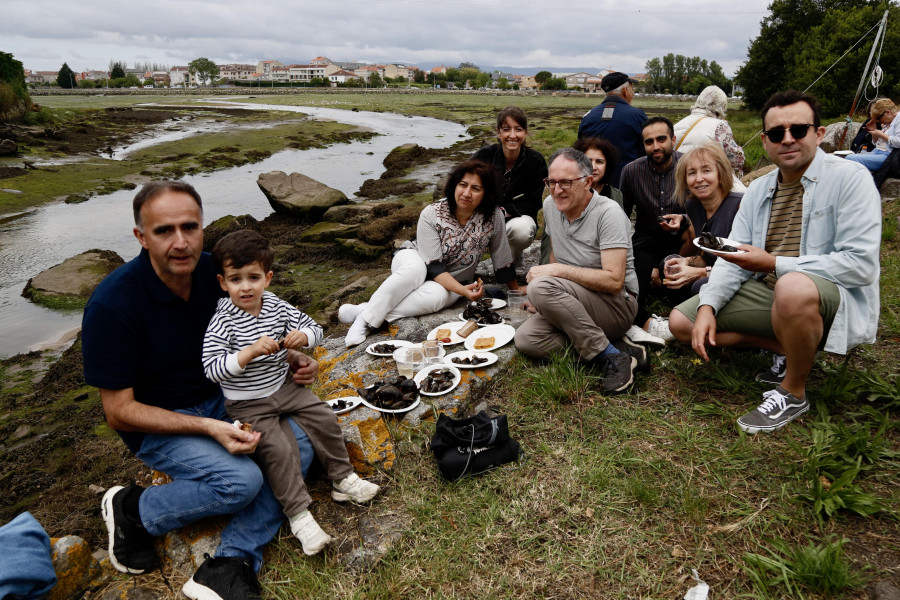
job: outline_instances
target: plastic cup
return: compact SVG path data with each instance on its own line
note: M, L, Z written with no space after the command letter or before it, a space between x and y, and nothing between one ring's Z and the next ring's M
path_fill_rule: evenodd
M509 310L508 317L508 321L511 326L516 327L525 321L529 315L524 306L527 297L523 292L516 290L510 290L507 294L507 299Z
M427 364L437 364L441 362L446 353L442 342L435 340L427 340L422 343L422 347Z
M664 264L665 277L673 277L681 272L685 261L685 259L679 255L673 254L665 257L663 264Z
M419 347L403 347L394 351L393 357L397 365L399 375L412 379L417 372L426 366L426 360L423 348Z

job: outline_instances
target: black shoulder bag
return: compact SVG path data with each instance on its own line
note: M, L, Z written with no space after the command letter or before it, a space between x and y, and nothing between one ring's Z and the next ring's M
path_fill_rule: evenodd
M510 438L506 415L491 417L483 410L471 418L455 420L443 413L439 415L434 436L431 442L431 448L435 456L441 474L447 479L453 481L468 475L480 473L517 459L519 454L519 444Z

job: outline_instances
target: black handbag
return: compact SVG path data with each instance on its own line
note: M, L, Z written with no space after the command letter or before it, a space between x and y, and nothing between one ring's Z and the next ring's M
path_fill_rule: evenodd
M435 456L441 474L447 479L453 481L468 475L480 473L517 459L519 454L519 444L510 438L506 415L491 417L483 410L468 419L453 419L443 413L439 415L434 436L431 442L431 448Z

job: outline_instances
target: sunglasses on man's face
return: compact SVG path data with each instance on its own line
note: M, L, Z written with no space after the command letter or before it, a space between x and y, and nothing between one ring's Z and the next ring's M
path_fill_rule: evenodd
M789 131L793 139L798 140L803 139L807 134L810 127L815 128L815 124L794 124L786 128L781 126L762 131L770 141L774 143L780 143L784 139L786 131Z

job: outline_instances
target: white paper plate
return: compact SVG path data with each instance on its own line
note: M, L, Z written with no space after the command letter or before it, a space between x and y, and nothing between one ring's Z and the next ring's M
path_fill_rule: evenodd
M853 154L852 150L836 150L832 153L837 156L845 157L850 155Z
M734 255L748 252L744 250L738 250L734 252L715 250L707 248L699 244L699 236L693 239L694 245L703 251L719 255ZM735 247L739 246L741 244L727 238L719 237L719 241L724 245L729 245Z
M479 327L483 327L488 326L493 324L491 324L483 323L478 321L476 321L476 323ZM464 321L464 322L468 320L463 317L464 313L460 313L459 316L460 320ZM502 324L506 322L505 318L501 316L501 323L498 324Z
M369 403L364 399L361 398L361 403L366 406L378 412L389 414L396 414L408 412L412 410L420 404L421 400L421 396L419 394L414 402L407 407L402 409L387 409L379 408Z
M373 343L368 346L365 351L369 354L374 356L381 357L391 358L394 352L386 353L379 353L374 351L374 346L387 343L392 344L397 348L404 347L409 347L414 345L413 342L404 340L392 339Z
M475 369L484 368L497 362L498 356L490 352L486 352L482 351L474 352L466 350L467 351L459 351L448 355L444 357L444 363L455 367L459 369ZM487 362L483 362L477 365L467 365L454 362L457 359L463 359L472 357L474 354L482 358L488 358Z
M489 352L497 349L503 346L512 340L515 334L515 328L504 324L499 325L492 325L481 328L466 338L464 346L468 350L478 352ZM484 337L495 337L494 345L490 347L477 349L473 347L477 340Z
M496 298L492 298L492 304L491 308L494 310L497 310L506 306L507 306L507 301L502 299Z
M414 381L420 386L420 395L433 396L439 396L448 393L457 387L461 380L461 373L456 367L446 364L431 365L421 370L414 375ZM421 389L422 382L430 372L447 368L454 376L452 385L448 388L440 392L426 392Z
M365 401L359 396L349 396L347 397L337 398L325 401L333 408L336 403L340 400L343 400L349 404L349 406L343 409L334 411L335 416L352 411Z
M437 339L436 334L439 329L448 329L451 331L450 342L444 342L444 346L461 343L466 339L456 333L466 322L455 321L457 322L450 322L442 324L430 331L426 337L429 340Z

